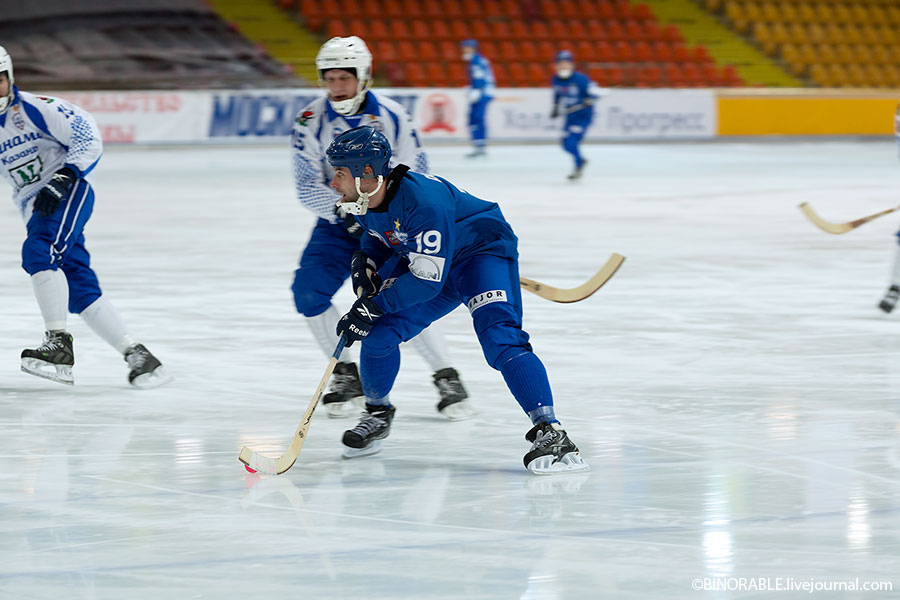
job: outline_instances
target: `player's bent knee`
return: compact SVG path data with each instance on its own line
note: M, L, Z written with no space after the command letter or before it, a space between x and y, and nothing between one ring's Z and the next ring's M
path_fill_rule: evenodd
M390 355L397 349L403 340L400 332L392 328L377 323L371 330L369 334L361 343L361 352L373 357L382 357Z
M295 273L295 277L291 287L294 301L297 312L307 317L313 317L322 313L328 309L331 304L331 296L319 290L313 285L312 280L303 269L298 269Z
M68 309L71 314L79 314L101 297L101 292L92 292L78 295L70 295Z

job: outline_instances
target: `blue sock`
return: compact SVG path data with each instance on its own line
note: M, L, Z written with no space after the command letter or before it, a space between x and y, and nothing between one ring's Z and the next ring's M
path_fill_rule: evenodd
M396 346L391 353L385 356L372 356L364 351L360 351L360 376L367 403L374 405L390 405L388 396L396 378L400 365L400 351Z
M506 362L500 369L508 387L515 398L534 424L558 422L554 414L552 393L545 368L539 358L531 352L526 352Z

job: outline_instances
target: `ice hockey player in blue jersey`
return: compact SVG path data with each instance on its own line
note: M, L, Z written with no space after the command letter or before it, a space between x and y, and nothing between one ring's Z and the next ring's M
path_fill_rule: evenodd
M525 467L538 474L589 469L554 414L553 399L545 367L532 350L527 333L522 329L522 307L517 258L517 239L497 204L471 196L440 177L412 172L405 164L390 167L392 151L386 136L371 127L356 127L336 137L325 153L335 172L330 185L341 194L341 203L365 231L361 250L352 261L354 285L362 294L337 325L337 332L351 344L361 340L360 367L367 408L357 426L343 433L346 458L376 453L389 433L395 410L389 398L400 364L398 345L462 304L468 308L487 363L502 373L506 384L533 424L525 437L532 445L524 458Z
M159 362L148 350L129 335L118 312L102 293L85 244L83 230L92 213L94 198L91 182L103 149L99 132L93 117L82 109L59 98L36 96L18 89L15 83L12 59L4 48L0 46L0 160L3 176L13 187L13 199L26 225L27 236L22 248L22 267L30 275L35 296L44 320L46 332L42 346L22 351L21 368L27 373L70 385L74 384L74 359L73 338L67 331L67 313L80 314L92 330L121 353L129 368L128 381L137 388L154 387L170 380Z
M884 297L877 306L886 313L892 312L900 299L900 246L895 245L895 253L889 287ZM894 124L895 138L900 147L900 104L895 111ZM900 230L896 234L897 241L900 242Z
M396 149L396 158L408 164L417 172L428 173L428 159L406 110L398 103L369 89L372 71L372 57L363 39L354 36L332 38L322 46L316 60L320 81L329 93L303 108L296 118L291 138L293 170L297 196L301 203L318 217L295 274L292 289L297 311L304 315L317 342L326 356L332 356L337 340L334 330L340 314L332 303L332 298L350 275L350 259L360 247L361 228L350 217L337 211L336 204L341 197L327 186L334 172L325 159L325 150L337 134L359 125L373 126L389 138ZM436 324L410 342L434 371L432 380L439 393L438 411L450 420L463 420L476 413L457 372L452 366L443 336ZM355 411L354 400L362 404L362 392L354 350L346 349L335 368L330 391L322 399L329 415L333 417L349 416Z
M468 121L471 138L474 148L468 157L475 158L486 155L487 134L486 117L487 108L494 95L495 87L495 81L490 61L478 52L478 42L473 39L468 39L461 42L462 59L468 62L468 71L470 82L470 89L468 93L469 109L469 117Z
M552 81L554 95L551 118L565 117L563 129L562 148L574 157L574 171L567 177L573 180L581 177L586 161L581 154L579 146L593 119L594 104L598 96L595 86L585 74L574 70L574 59L571 51L563 50L556 54L555 65L556 73Z

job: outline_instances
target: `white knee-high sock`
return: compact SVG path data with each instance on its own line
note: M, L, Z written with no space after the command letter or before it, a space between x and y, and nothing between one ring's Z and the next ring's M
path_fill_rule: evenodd
M95 333L123 355L128 347L136 343L127 331L120 313L105 297L101 296L79 314Z
M65 330L68 310L69 291L65 275L60 269L41 271L32 275L31 280L35 297L39 306L47 331L60 330Z
M442 329L438 324L438 322L434 322L408 342L423 358L435 372L451 366L451 361Z
M332 303L327 310L320 314L313 317L307 317L307 322L317 342L324 353L327 357L331 357L338 341L336 333L336 326L341 316L334 305ZM355 349L344 349L342 352L338 362L357 362Z

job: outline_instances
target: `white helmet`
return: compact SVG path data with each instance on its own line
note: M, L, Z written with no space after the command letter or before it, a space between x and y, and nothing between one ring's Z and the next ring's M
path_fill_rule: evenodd
M354 114L365 97L366 92L371 84L372 56L364 41L356 36L345 37L335 37L326 42L321 48L316 58L316 67L318 71L320 85L324 85L324 74L327 70L334 69L354 70L359 83L356 95L349 99L338 101L329 100L333 109L341 115L350 115Z
M0 45L0 73L6 72L9 82L9 90L8 94L0 99L0 114L4 113L12 102L14 95L13 89L14 82L13 65L12 60L7 51Z

